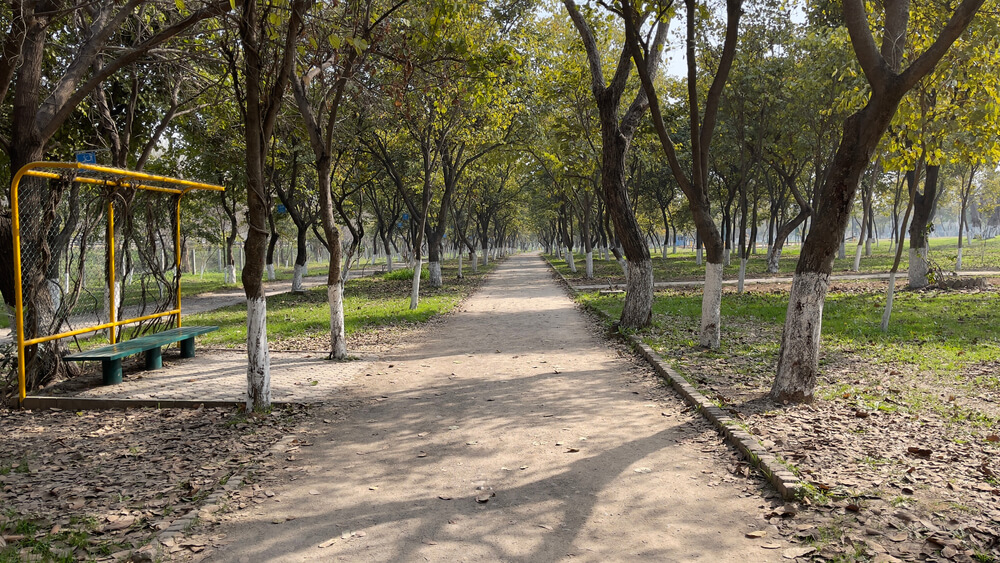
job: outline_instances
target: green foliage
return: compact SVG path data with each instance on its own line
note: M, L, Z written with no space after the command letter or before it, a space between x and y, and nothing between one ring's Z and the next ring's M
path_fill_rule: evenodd
M403 268L401 269L397 269L382 275L382 279L391 281L408 280L413 280L414 272L412 268ZM427 280L429 273L427 268L422 268L420 280Z

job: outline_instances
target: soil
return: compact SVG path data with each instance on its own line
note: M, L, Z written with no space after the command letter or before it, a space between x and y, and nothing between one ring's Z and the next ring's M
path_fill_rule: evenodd
M780 537L773 521L794 515L725 445L711 427L660 384L651 369L618 344L611 344L596 323L577 308L537 256L518 256L505 262L458 311L412 333L325 407L316 408L295 432L296 443L282 454L266 458L257 482L234 493L219 520L194 532L213 546L195 555L179 546L174 555L214 561L550 561L574 558L586 561L648 560L663 561L781 561L813 550Z
M888 366L871 364L855 350L830 351L823 356L820 389L844 389L806 405L780 405L768 399L774 366L749 355L724 355L692 349L661 351L669 361L707 396L727 409L776 456L791 463L808 487L812 506L802 514L810 514L820 525L804 532L825 547L821 555L852 561L880 557L886 560L1000 561L1000 430L980 414L995 420L1000 413L1000 394L995 387L956 383L902 362ZM741 320L725 328L730 347L749 349L754 342L779 340L782 326ZM831 286L831 292L885 292L885 281L839 281ZM966 383L978 375L995 375L1000 367L996 362L967 366L961 377ZM798 521L779 521L779 530L787 537L802 536ZM785 285L748 286L747 292L787 292ZM1000 279L988 280L994 292Z

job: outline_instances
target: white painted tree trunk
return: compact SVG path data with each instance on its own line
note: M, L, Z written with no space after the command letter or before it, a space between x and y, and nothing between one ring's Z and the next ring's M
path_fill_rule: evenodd
M298 293L303 291L303 278L306 274L308 266L296 264L293 269L292 292Z
M629 270L627 261L624 259L619 259L618 262L623 273L627 280L629 274Z
M593 279L594 275L593 258L593 252L591 251L586 253L585 258L585 277L588 279Z
M462 251L457 253L458 265L458 279L464 279L463 266L463 255Z
M928 276L927 247L926 245L919 249L909 248L909 254L908 277L908 286L911 288L921 288L928 285Z
M419 304L419 297L420 279L422 267L422 259L417 258L415 262L414 272L412 280L410 309L413 310L417 308Z
M226 272L226 277L225 284L236 284L236 269L235 264L227 265Z
M743 293L744 289L747 260L746 258L741 258L738 277L738 293Z
M428 262L429 266L429 283L431 287L438 288L443 287L443 282L441 268L441 263L437 261Z
M474 274L478 273L478 256L474 251L471 256L470 261L473 273Z
M772 247L766 256L767 270L768 273L777 273L779 270L779 265L781 253L781 249L777 247Z
M703 249L699 247L696 251L696 265L701 266L703 263Z
M347 355L347 350L345 332L343 297L343 287L339 282L332 285L328 285L328 299L330 311L330 329L331 349L330 358L335 359L344 359Z
M957 254L956 265L956 270L957 272L962 270L962 258L963 248L958 248Z
M392 272L393 270L393 258L391 253L390 253L386 255L387 263L387 272Z
M110 290L105 283L104 292L103 315L102 322L110 322L111 318L111 307L114 307L114 311L116 312L120 310L120 306L122 302L122 292L119 284L115 289L115 297L113 305L110 301ZM110 331L114 329L109 329L107 333L110 338Z
M871 237L867 235L865 242L865 256L871 256Z
M883 333L887 332L892 311L897 272L890 272L887 290L886 303L881 322L881 329Z
M254 298L247 301L247 351L248 355L246 411L260 411L269 408L271 404L270 371L270 363L266 327L266 298Z
M700 342L701 346L711 349L716 349L720 347L721 324L721 312L723 263L714 264L709 262L706 267L705 281L703 295Z
M779 353L779 361L775 381L771 391L771 397L779 401L800 402L811 402L818 372L818 367L823 306L829 285L829 275L812 272L794 275Z
M651 316L651 308L654 288L653 281L652 261L648 259L631 263L631 267L627 267L626 282L626 292L623 310L620 322L624 327L635 328L647 326Z
M483 265L486 266L489 264L489 250L488 248L484 251L483 258ZM569 259L572 259L571 255Z
M845 259L846 257L846 242L843 240L841 240L840 245L838 251L838 259Z
M269 281L274 281L276 278L275 269L273 263L269 264L267 264L267 276Z
M571 272L573 273L577 273L577 268L575 262L574 254L568 249L567 249L565 254L567 263Z
M728 267L731 263L731 249L727 248L725 250L724 248L723 261L723 265Z
M860 268L860 263L862 255L862 246L860 243L856 248L852 270L855 272L859 272Z

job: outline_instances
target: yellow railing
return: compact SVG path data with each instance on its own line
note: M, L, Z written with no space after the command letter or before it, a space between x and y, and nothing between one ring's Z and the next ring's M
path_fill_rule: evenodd
M45 162L35 162L26 165L17 172L12 181L11 194L14 265L16 332L18 351L18 369L19 401L23 401L26 395L25 347L32 345L110 328L110 343L115 344L117 327L160 317L175 316L176 325L181 327L181 293L179 269L181 264L180 223L180 205L182 197L191 190L224 191L225 187L127 170L79 163ZM73 181L85 184L94 184L113 188L125 187L177 195L175 214L175 262L177 287L175 289L176 307L172 310L134 318L117 320L115 292L114 221L113 201L108 202L108 231L107 236L110 255L108 274L110 322L90 326L66 332L24 340L24 329L22 284L20 223L18 197L20 180L25 176L52 179L63 178L59 173L42 171L46 169L55 170L75 169L111 175L119 179L105 179L76 176ZM123 182L124 179L138 180L153 184Z

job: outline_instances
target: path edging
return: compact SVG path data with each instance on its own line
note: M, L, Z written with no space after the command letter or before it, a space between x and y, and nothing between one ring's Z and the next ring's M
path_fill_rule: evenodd
M619 333L620 336L627 340L654 369L659 376L666 380L685 402L692 406L722 434L725 440L739 451L742 456L765 477L785 500L794 500L802 497L805 491L801 481L785 466L762 446L754 436L740 426L736 420L702 394L681 375L666 364L658 354L638 336ZM556 269L547 259L542 258L559 277L573 295L579 293L563 274ZM603 312L589 308L604 318L609 319Z

